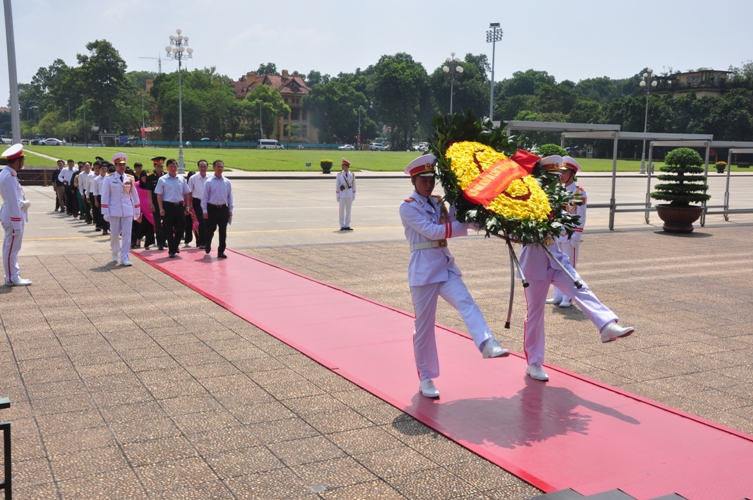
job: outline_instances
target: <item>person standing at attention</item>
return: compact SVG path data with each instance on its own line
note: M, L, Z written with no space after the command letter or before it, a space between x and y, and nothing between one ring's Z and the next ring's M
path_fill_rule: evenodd
M207 230L205 252L210 255L211 245L215 230L219 227L219 235L218 258L228 258L224 252L226 248L226 235L227 225L231 223L233 212L233 197L231 183L222 175L224 168L224 162L216 159L213 163L214 175L204 184L204 194L201 203L204 218L207 222Z
M185 230L185 217L188 213L189 209L190 190L184 178L177 175L177 160L171 159L167 161L168 174L159 178L154 192L157 196L160 215L163 219L165 233L168 245L169 257L174 258L176 254L180 252L179 246Z
M356 195L356 188L354 174L349 172L350 162L344 158L342 160L342 171L337 174L336 183L336 198L339 204L339 219L341 231L351 231L350 223L351 221L351 208Z
M112 256L112 261L117 262L119 257L123 266L131 266L128 256L130 249L132 227L134 219L140 223L141 217L139 197L135 187L135 179L130 175L125 173L127 157L124 153L116 153L113 158L116 171L105 178L102 186L101 201L102 218L110 224L111 232L110 236Z
M22 242L25 225L28 221L27 213L30 203L25 197L17 176L18 172L24 167L25 159L22 144L15 144L3 152L2 156L7 161L7 165L0 173L0 193L3 203L0 209L0 218L5 232L3 249L4 281L6 286L27 286L32 284L31 280L21 278L18 257Z

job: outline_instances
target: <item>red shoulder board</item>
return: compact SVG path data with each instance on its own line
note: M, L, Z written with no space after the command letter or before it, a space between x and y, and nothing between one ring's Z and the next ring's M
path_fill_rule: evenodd
M407 203L409 203L415 201L415 198L411 197L410 198L403 200Z
M576 185L576 188L581 191L585 192L585 189L582 187L578 185Z

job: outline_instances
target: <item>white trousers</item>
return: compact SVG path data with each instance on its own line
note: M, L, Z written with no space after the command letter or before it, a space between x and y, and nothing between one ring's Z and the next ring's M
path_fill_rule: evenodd
M3 249L3 254L4 276L5 282L13 281L19 279L20 268L18 262L18 255L21 248L23 236L23 230L13 230L12 224L2 224L5 231Z
M544 361L545 349L545 302L550 284L554 285L568 296L597 328L599 332L610 322L617 321L618 317L598 299L578 275L569 262L563 260L562 264L567 267L569 272L579 279L584 286L579 290L561 269L549 267L546 280L529 280L529 286L524 289L527 306L527 313L524 325L524 348L528 364L542 365Z
M482 343L493 336L480 310L471 296L461 278L450 271L448 281L421 286L414 286L410 287L416 319L413 340L415 358L420 380L432 379L439 376L439 365L435 335L435 326L438 297L440 296L459 312L475 344L480 352Z
M110 216L110 234L112 255L113 259L118 258L122 261L128 259L128 255L130 251L133 217L116 217ZM119 238L122 234L122 240Z
M351 198L339 198L339 217L340 227L350 227L351 217L351 210L353 199Z
M579 243L575 243L571 240L560 242L556 242L557 246L563 253L567 255L570 260L573 269L577 268L578 251ZM553 298L558 301L564 300L567 296L564 292L555 286L553 286Z

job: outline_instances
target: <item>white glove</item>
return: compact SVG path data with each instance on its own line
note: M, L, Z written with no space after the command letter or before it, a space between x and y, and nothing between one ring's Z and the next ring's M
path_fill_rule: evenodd
M29 200L20 200L19 203L21 210L26 211L27 211L31 204Z
M582 232L574 232L571 237L570 239L572 245L577 246L581 243L582 239Z
M105 214L104 216L103 214L103 218L106 222L110 222L110 218L109 214Z

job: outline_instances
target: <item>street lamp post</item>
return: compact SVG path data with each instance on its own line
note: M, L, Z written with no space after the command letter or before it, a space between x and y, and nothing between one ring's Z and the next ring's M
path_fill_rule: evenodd
M144 92L141 92L141 107L142 125L141 132L140 130L142 141L142 147L145 147L145 128L144 107Z
M357 142L358 150L362 149L361 148L361 118L360 116L363 109L363 107L359 105L358 110L358 131Z
M649 97L651 88L655 88L657 86L657 82L654 78L654 73L651 69L647 69L647 72L644 73L640 82L640 87L645 88L646 92L645 119L644 117L644 134L647 133L647 125L648 113ZM646 141L644 137L643 141L642 156L641 161L640 174L646 174L645 161L645 157Z
M262 116L262 102L260 98L259 103L259 114L260 136L260 140L263 139L263 135Z
M88 136L86 128L85 111L85 98L83 94L79 94L82 98L82 102L83 122L83 128L85 136L85 143L88 147Z
M455 57L455 53L453 51L450 57L446 59L446 64L442 68L443 72L450 75L451 81L450 104L450 115L454 114L453 113L453 103L454 83L455 73L462 74L463 72L463 68L460 64L461 60L457 57Z
M502 41L503 35L503 31L500 27L500 23L490 23L490 28L487 32L487 43L492 43L493 47L491 74L490 104L489 119L493 121L494 84L494 74L495 52L496 41Z
M68 109L68 122L69 134L69 143L71 143L72 139L70 127L71 118L70 103L70 99L68 98L66 98Z
M178 170L181 174L185 173L183 150L183 135L182 112L182 60L192 58L193 48L187 48L189 37L181 35L182 31L178 29L176 30L177 36L170 34L170 45L165 47L166 52L169 59L177 60L179 67L179 134L179 149Z

